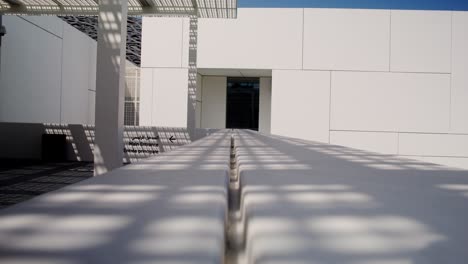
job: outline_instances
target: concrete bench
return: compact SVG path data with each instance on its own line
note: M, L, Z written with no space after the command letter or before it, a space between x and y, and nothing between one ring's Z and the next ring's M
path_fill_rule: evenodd
M212 135L168 153L145 160L137 164L126 166L102 176L96 177L38 197L4 210L0 211L0 263L19 264L44 263L55 264L102 263L222 263L224 256L225 226L227 210L227 194L229 169L230 135L229 131L221 131Z
M262 135L254 132L236 131L235 141L242 200L241 206L245 237L245 263L284 263L409 264L467 263L468 254L468 172L448 168L436 165L321 143Z

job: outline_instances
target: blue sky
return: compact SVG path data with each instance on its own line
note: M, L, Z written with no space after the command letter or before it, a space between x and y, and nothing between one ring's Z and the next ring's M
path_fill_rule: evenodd
M358 8L381 9L399 9L422 10L461 10L468 11L468 0L238 0L238 7L283 7L300 8L305 7L328 8Z

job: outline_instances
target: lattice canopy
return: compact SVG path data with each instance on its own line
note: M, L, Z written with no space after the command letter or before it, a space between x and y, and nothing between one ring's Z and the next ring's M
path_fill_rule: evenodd
M201 18L237 18L237 0L128 0L128 16L197 16ZM98 0L0 0L0 14L35 15L77 15L86 16L98 14Z

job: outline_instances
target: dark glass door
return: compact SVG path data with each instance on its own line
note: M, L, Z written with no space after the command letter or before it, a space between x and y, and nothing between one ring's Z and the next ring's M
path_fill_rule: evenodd
M233 128L258 130L259 108L259 78L228 78L227 83L226 128Z

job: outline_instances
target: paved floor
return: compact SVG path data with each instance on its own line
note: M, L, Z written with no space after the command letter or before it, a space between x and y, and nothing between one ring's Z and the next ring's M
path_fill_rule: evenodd
M225 130L174 150L113 171L101 177L94 177L0 211L0 263L31 264L89 264L93 263L132 264L166 263L203 264L392 264L464 264L468 258L468 171L328 144L275 136L268 136L250 131L229 131ZM17 177L29 178L29 191L41 190L35 184L56 184L52 177L63 182L76 167L64 168L40 167L29 165L16 169ZM42 170L48 171L48 176L38 173ZM11 179L10 188L16 185Z
M231 135L226 131L221 131L200 140L173 150L112 171L99 177L93 177L5 209L0 211L0 263L31 264L148 264L152 263L181 264L214 264L223 263L225 251L225 224L227 212L227 195L228 191Z
M242 204L239 222L245 228L238 233L245 235L243 239L245 263L266 264L450 264L468 263L468 171L345 147L276 136L267 136L247 131L238 131L235 141Z
M34 197L63 187L83 180L93 176L93 164L84 162L70 162L56 163L36 161L14 160L6 160L0 160L0 209L28 200Z

